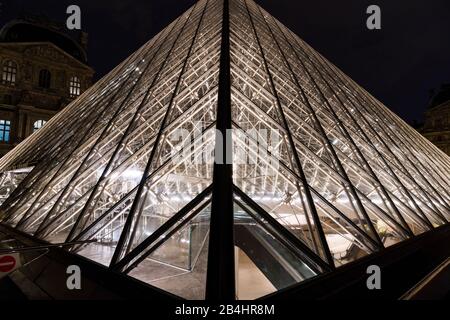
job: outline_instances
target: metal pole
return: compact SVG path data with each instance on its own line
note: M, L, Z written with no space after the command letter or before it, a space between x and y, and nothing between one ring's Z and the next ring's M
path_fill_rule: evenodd
M218 163L217 158L214 166L213 187L210 228L210 232L206 289L206 299L216 301L228 300L233 301L236 297L235 289L234 224L233 191L233 167L230 160L232 151L228 148L232 143L231 139L228 135L232 127L231 116L231 91L230 58L230 33L229 0L224 0L222 28L222 36L219 81L219 87L217 113L217 130L222 136L226 142L222 146L223 164Z
M49 244L37 246L25 247L8 249L4 249L0 250L0 255L16 253L20 253L24 252L35 251L52 248L59 248L76 245L83 245L97 242L97 240L89 240L87 241L80 241L64 243L56 244Z

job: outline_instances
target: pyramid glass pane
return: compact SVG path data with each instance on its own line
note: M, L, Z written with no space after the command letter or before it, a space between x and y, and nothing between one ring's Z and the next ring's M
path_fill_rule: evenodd
M316 271L302 258L302 253L297 251L295 247L291 243L284 241L283 237L273 229L267 221L248 206L242 203L242 199L236 200L234 218L235 252L236 292L236 298L240 300L249 300L258 298L303 281L316 275Z

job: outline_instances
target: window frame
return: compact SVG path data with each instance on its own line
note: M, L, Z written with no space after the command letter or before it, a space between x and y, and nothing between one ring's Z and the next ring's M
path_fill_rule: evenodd
M34 121L33 124L33 129L32 133L34 133L41 129L47 122L47 120L41 119Z
M2 67L1 84L11 86L15 86L17 82L18 74L18 65L16 61L9 59L8 59L4 61L3 60Z
M50 70L44 68L39 71L38 86L41 88L46 89L50 89L51 87L51 81L52 75L50 71Z
M0 143L10 143L11 139L11 127L12 125L11 120L5 119L0 119Z
M69 94L71 98L75 98L81 95L81 79L77 76L71 76L69 80Z

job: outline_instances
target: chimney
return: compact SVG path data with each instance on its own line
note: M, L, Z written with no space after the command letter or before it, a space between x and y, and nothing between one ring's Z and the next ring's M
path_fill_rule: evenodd
M88 46L88 33L84 32L85 31L80 31L79 38L79 42L82 48L87 52Z

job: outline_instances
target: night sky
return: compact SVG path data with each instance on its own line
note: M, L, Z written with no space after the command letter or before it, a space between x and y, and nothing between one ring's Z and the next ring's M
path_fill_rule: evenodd
M348 0L344 1L320 0L256 0L259 4L268 11L395 112L410 123L414 120L421 121L430 97L430 90L450 81L450 0ZM192 5L195 0L5 0L0 0L2 11L0 18L0 25L16 17L22 12L41 13L57 21L65 22L67 5L78 4L82 11L82 29L89 33L89 63L97 72L97 78L101 77L155 35L164 27ZM366 27L366 8L372 4L378 4L382 9L382 31L369 31Z

